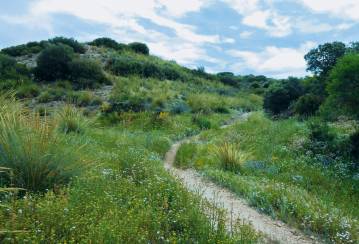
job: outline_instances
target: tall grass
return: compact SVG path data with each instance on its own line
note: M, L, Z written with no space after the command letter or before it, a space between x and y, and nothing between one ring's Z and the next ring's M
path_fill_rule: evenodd
M51 118L42 118L37 114L33 114L23 108L13 99L8 100L4 97L0 97L1 108L0 121L0 166L3 167L11 168L13 173L13 184L31 191L44 191L69 182L69 180L81 170L81 161L77 154L76 149L67 147L64 139L55 132L56 124Z
M243 165L246 161L250 159L250 155L247 153L239 151L237 145L231 144L227 142L226 142L216 148L215 151L216 156L220 163L221 167L225 170L235 172L241 172L243 169Z
M81 112L76 108L70 105L65 105L63 108L58 111L56 115L57 121L57 126L60 132L62 132L66 134L71 132L76 133L82 133L89 127L90 123L89 119L85 119Z

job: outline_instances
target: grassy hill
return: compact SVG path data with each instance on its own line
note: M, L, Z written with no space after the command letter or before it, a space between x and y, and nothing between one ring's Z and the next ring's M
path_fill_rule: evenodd
M227 72L209 74L202 68L190 69L152 55L146 45L141 43L121 44L107 38L100 38L88 43L80 43L73 39L60 38L2 49L0 57L0 243L24 242L69 243L254 243L263 241L260 233L256 233L252 227L236 220L231 231L226 231L224 211L188 191L163 168L163 159L173 142L198 134L200 139L182 145L176 157L176 167L196 169L209 179L230 189L261 211L313 235L318 235L326 241L336 243L355 243L358 239L358 169L356 149L358 124L356 117L349 116L346 111L334 111L328 104L335 101L335 97L325 93L322 82L332 78L321 76L277 80L261 76L248 75L242 76ZM221 126L242 112L251 112L249 119L222 130ZM332 80L339 80L341 73L339 67Z

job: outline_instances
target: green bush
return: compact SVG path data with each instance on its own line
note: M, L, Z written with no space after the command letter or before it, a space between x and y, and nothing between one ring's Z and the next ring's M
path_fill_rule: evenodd
M132 43L128 44L128 47L135 52L138 53L146 55L149 55L149 49L146 44L137 42Z
M66 106L57 112L58 130L61 132L66 134L71 133L84 133L85 131L88 127L89 126L89 122L85 119L80 111L74 107L70 106L71 105L66 105Z
M249 155L245 153L238 150L236 145L230 144L228 142L216 147L215 154L220 163L222 169L229 171L231 171L237 173L243 171L243 167L244 163L250 159Z
M331 103L336 105L334 106L339 113L336 115L344 114L359 119L359 56L355 54L351 54L353 55L348 55L339 60L331 72L329 78L329 82L327 86L327 90L329 95L328 99ZM332 109L329 106L328 109Z
M84 45L80 44L79 42L72 38L58 37L56 37L52 39L49 39L49 43L57 45L59 44L63 44L71 47L74 51L74 52L82 54L85 53L86 49L85 49Z
M10 56L17 57L27 55L35 54L39 53L45 48L49 45L47 41L42 41L40 42L30 42L26 44L10 47L2 49L1 52L6 54Z
M114 49L118 51L123 50L127 47L126 46L125 44L121 44L110 38L103 37L105 38L98 38L89 43L89 44L94 46L110 48Z
M302 96L298 99L294 105L294 112L299 115L302 116L310 116L315 114L318 110L322 102L322 100L319 96L312 94L307 94L303 96Z
M212 126L211 121L207 119L201 115L199 114L197 114L192 117L192 122L198 126L201 130L207 130L212 128Z
M356 132L350 136L350 148L351 146L350 152L352 157L357 161L359 160L359 131Z
M45 121L37 115L29 115L29 112L23 110L19 104L13 100L8 101L2 97L0 110L0 167L4 167L11 168L13 172L12 183L18 187L22 187L29 191L44 191L69 182L71 178L81 170L81 160L77 157L76 148L66 147L62 137L59 137L54 130L56 123L48 117Z
M298 79L294 78L289 78L289 79L282 82L283 83L273 85L265 94L264 98L264 102L263 106L266 112L272 115L279 115L283 113L288 111L290 105L304 93L304 89L302 85Z
M32 98L37 97L40 93L40 88L38 85L31 82L26 82L17 87L15 93L17 98L23 99L26 98Z
M30 73L26 67L27 66L17 63L15 59L6 55L0 53L0 82L2 82L2 80L21 80L28 79L30 75Z
M109 82L104 73L101 66L96 62L91 60L83 59L76 59L69 63L69 68L70 78L75 88L79 89L88 88L94 88L101 84L108 84Z
M119 57L112 59L108 62L107 67L110 71L116 75L121 76L138 75L143 76L143 62L141 62L130 57L124 57Z
M64 45L52 45L47 48L43 51L42 51L37 60L37 66L35 70L35 76L38 80L45 81L51 81L53 82L59 79L65 79L69 77L70 73L70 67L69 65L73 58L74 54L72 48Z

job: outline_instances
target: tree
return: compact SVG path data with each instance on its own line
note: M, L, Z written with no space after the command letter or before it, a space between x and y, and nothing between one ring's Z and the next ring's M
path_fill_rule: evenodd
M338 42L334 42L332 43L326 43L317 47L317 48L313 49L308 53L304 57L307 63L307 70L312 72L317 75L322 76L327 76L329 72L336 64L338 59L345 55L346 51L346 47L344 43Z
M42 51L37 60L37 67L35 70L35 75L37 79L44 81L54 81L60 79L67 79L70 74L70 69L69 64L72 60L74 55L73 49L65 45L52 45L47 48L43 51Z
M332 102L332 104L336 104L336 107L347 114L359 118L359 55L355 54L350 54L342 58L333 69L330 74L329 81L327 89L329 96L328 100Z
M95 46L101 47L105 47L114 49L118 51L122 50L126 48L126 46L125 44L121 44L110 38L104 37L102 38L98 38L94 40L90 43L88 44Z
M319 96L312 94L305 94L298 99L294 105L294 112L299 115L302 116L309 116L314 115L319 108L322 102L322 100Z
M149 49L146 44L137 42L132 43L128 44L128 47L134 51L134 52L139 53L146 55L149 55Z

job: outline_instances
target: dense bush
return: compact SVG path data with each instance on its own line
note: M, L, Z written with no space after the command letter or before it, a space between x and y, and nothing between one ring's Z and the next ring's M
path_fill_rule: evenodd
M329 95L328 101L335 105L338 111L343 114L359 119L359 56L354 54L352 55L348 55L342 58L333 69L330 74L329 78L329 82L327 88Z
M75 88L93 88L100 84L108 83L109 81L106 77L103 71L101 65L96 62L91 60L83 59L75 59L69 63L69 72L70 76L69 77L71 81L72 81Z
M63 108L56 113L58 123L57 127L59 131L66 134L71 133L82 133L88 128L89 124L88 122L83 116L79 110L69 105L68 105Z
M239 86L239 79L235 77L233 73L229 72L220 72L222 73L218 73L217 76L222 83L228 85L235 86Z
M192 118L192 122L198 126L201 130L207 130L212 128L212 126L211 121L207 119L203 116L199 114L195 114Z
M11 57L8 56L0 53L0 80L10 80L12 79L17 80L21 80L25 79L29 77L29 72L25 65L20 64L16 62L16 60Z
M123 50L127 47L126 46L125 44L121 44L110 38L105 37L103 38L98 38L89 43L91 45L101 47L105 47L114 49L118 51Z
M85 45L80 44L79 42L72 38L59 37L55 37L55 38L49 40L49 43L57 45L59 44L63 44L69 46L73 49L74 52L84 54L86 50L84 46Z
M304 89L302 85L300 80L295 78L290 78L284 81L280 84L276 84L271 87L266 93L264 99L264 107L265 111L273 115L279 115L282 113L287 112L291 104L297 99L304 93Z
M352 157L357 161L359 161L359 131L356 132L350 136L350 147L351 145L350 152ZM359 166L359 162L357 162L357 166Z
M110 60L107 65L106 68L116 75L123 76L137 75L141 77L148 78L153 77L151 78L174 80L180 79L182 80L187 77L181 72L180 68L173 64L160 64L152 61L146 60L139 60L134 58L130 56L120 56L122 57L117 57Z
M38 80L45 81L51 81L53 82L59 79L65 79L69 77L70 73L70 65L69 65L73 58L74 54L72 48L64 45L52 45L45 49L39 56L37 60L37 66L35 70L35 75Z
M26 44L10 47L2 49L1 52L6 54L10 56L16 57L21 56L32 54L36 54L41 52L44 48L48 46L48 42L46 41L42 41L40 42L30 42Z
M319 96L312 94L308 94L301 96L296 102L294 105L294 112L299 115L302 116L310 116L315 114L318 110L322 102L322 100Z
M132 43L128 44L128 47L135 52L138 53L146 55L149 55L149 49L146 44L137 42Z

